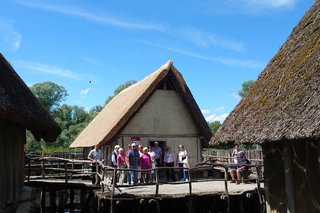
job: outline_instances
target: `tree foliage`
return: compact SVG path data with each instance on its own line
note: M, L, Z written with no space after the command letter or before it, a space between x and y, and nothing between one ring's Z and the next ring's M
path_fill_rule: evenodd
M218 121L213 121L215 122L208 122L209 128L210 128L213 135L215 135L215 134L217 130L221 125L222 124Z
M105 102L105 106L106 105L111 101L111 99L121 92L123 90L132 85L136 83L138 81L132 80L130 80L118 86L114 91L114 95L112 96L108 96L108 97Z
M27 137L27 151L38 152L48 150L68 150L69 145L73 142L78 135L98 113L102 110L102 106L97 105L87 112L84 108L74 105L61 104L67 96L67 92L63 87L51 82L45 82L43 83L39 83L34 85L30 88L34 93L39 100L45 107L49 112L55 120L62 130L61 134L57 138L56 142L53 143L37 142L28 130L26 137Z
M33 93L38 99L42 104L48 112L52 112L56 107L59 107L60 103L64 101L68 95L67 92L64 87L56 84L52 82L45 82L41 83L38 83L31 86L30 88Z
M251 88L255 82L256 81L251 80L249 80L242 83L242 88L239 92L238 94L243 98Z

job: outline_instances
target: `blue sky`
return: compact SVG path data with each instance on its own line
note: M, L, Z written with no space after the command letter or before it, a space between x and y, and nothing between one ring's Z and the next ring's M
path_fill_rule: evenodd
M69 94L66 104L84 106L87 110L96 105L102 105L108 96L113 95L114 88L129 80L140 80L153 72L168 60L172 60L175 66L182 74L207 121L223 121L241 99L237 95L243 81L255 80L269 61L273 57L302 17L314 2L313 0L164 0L160 1L142 0L105 1L71 0L60 1L30 0L7 0L1 2L0 13L0 50L23 80L30 86L36 83L51 81L65 87Z

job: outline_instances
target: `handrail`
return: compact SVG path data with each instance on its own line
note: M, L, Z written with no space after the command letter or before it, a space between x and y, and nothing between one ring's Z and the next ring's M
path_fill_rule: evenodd
M261 192L261 169L263 166L263 164L234 164L216 163L212 163L211 159L201 163L196 164L196 167L191 168L171 167L159 167L148 169L113 168L113 167L105 166L103 161L97 161L96 167L97 167L95 175L96 175L102 180L100 183L103 193L106 186L110 192L110 196L111 202L114 198L116 188L121 192L120 187L125 187L125 185L120 185L116 182L117 176L117 171L128 171L149 172L154 171L155 176L156 180L155 183L149 183L155 185L155 197L159 197L159 187L160 183L159 178L159 170L172 169L177 170L182 169L187 170L189 174L188 180L183 183L188 183L189 189L189 195L192 195L192 183L197 181L193 179L193 172L203 169L207 169L208 171L213 170L218 167L222 168L224 173L224 178L211 179L214 181L219 181L223 180L225 185L225 195L222 195L221 198L227 200L228 204L228 209L230 209L230 205L228 185L228 170L232 167L237 167L243 165L247 166L249 168L255 168L257 176L254 178L244 179L244 181L252 180L256 180L257 188L257 192L259 199L260 204L263 205L264 201ZM68 159L53 157L31 157L27 163L28 169L28 181L30 181L31 171L32 167L31 161L36 161L40 162L42 175L43 179L45 176L45 171L50 171L65 172L65 183L68 183L69 174L77 173L74 168L74 163L91 164L92 162L88 160L78 160ZM45 163L52 163L55 162L64 163L64 168L45 168ZM101 171L100 173L98 167L101 167ZM71 169L69 169L68 165L71 165ZM108 177L110 181L105 181ZM72 178L72 175L69 177Z
M69 179L72 179L72 175L75 174L86 174L84 169L74 169L74 165L75 163L84 164L89 164L92 162L88 160L70 159L68 159L56 157L31 157L29 158L28 158L26 163L27 171L27 176L26 178L27 182L30 182L31 172L34 171L41 171L41 177L44 178L51 178L55 176L46 175L48 171L50 171L54 174L58 173L60 177L60 173L64 173L64 179L65 183L68 183ZM60 163L64 164L64 168L60 168ZM41 169L34 169L33 166L36 166ZM32 162L40 162L37 164L32 164ZM50 168L48 168L49 164L47 163L50 163ZM69 169L69 166L71 166L71 169ZM58 164L53 164L56 163Z

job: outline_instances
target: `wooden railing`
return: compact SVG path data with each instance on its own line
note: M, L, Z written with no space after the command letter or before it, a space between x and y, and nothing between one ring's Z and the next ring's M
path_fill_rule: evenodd
M261 183L263 180L263 175L262 173L263 169L263 165L259 163L253 164L239 164L217 163L212 163L212 159L211 159L198 164L192 168L183 168L184 170L188 170L189 176L188 180L182 183L188 183L189 190L189 194L192 195L192 183L200 180L195 178L194 179L193 174L198 171L211 171L220 168L223 173L223 178L213 178L209 180L214 181L224 181L225 194L221 195L221 199L226 200L228 204L228 208L227 212L230 212L230 205L228 185L229 177L229 172L230 168L246 165L255 175L246 177L241 181L255 181L257 186L257 192L262 209L265 204L265 200L263 198L261 191ZM101 179L102 193L107 189L110 194L110 212L112 212L113 199L115 194L115 190L121 191L121 187L128 187L128 184L123 185L119 185L115 180L117 180L117 175L118 171L123 171L127 172L132 171L145 172L149 172L153 171L155 175L155 183L149 183L155 185L155 197L159 197L159 187L160 183L159 178L159 174L161 170L171 169L178 170L182 168L178 167L155 167L157 168L143 170L139 169L119 169L112 167L105 166L102 162L98 162L97 171L99 165L101 168L101 172L96 175ZM166 182L161 182L161 184L166 184Z
M26 176L28 183L30 180L30 178L37 179L41 178L42 179L64 179L65 183L74 178L78 178L85 177L89 178L92 174L90 165L92 161L86 160L69 159L54 157L29 157L26 162L25 169L26 167Z

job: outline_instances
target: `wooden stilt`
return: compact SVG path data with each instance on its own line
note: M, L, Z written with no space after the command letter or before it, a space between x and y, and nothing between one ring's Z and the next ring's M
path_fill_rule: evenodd
M50 192L50 205L51 211L52 213L56 213L56 191L53 189L51 189Z
M85 212L86 208L85 209L86 205L86 191L85 189L81 189L80 192L80 204L81 212Z
M72 187L70 190L70 213L74 213L74 193L75 195L74 190Z
M46 203L46 194L45 187L42 187L41 194L41 213L45 213Z

